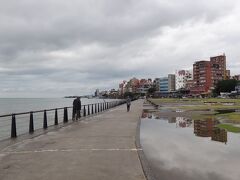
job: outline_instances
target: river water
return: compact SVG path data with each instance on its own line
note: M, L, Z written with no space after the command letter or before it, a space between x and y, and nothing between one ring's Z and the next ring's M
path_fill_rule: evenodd
M56 108L72 106L73 99L69 98L0 98L0 115L10 114L14 113L25 112L40 110ZM0 118L0 140L2 140L10 137L11 129L11 117L3 117L5 118ZM29 124L29 114L27 115L20 115L16 116L17 132L18 135L23 134L28 132ZM34 121L34 128L37 129L41 129L43 126L43 113L37 113L33 115ZM87 104L92 104L96 103L105 102L115 101L117 100L105 99L107 100L99 99L92 99L82 98L81 101L82 101L82 105ZM47 112L48 124L49 125L53 125L54 123L54 111L50 111L52 112ZM58 113L59 122L63 122L63 110L59 110ZM68 116L72 118L72 112L70 108L68 111Z
M144 115L141 121L141 132L140 136L142 147L154 175L156 179L167 180L239 180L240 176L239 166L240 168L240 134L232 133L214 127L215 122L209 119L207 120L193 122L189 119L183 117L167 118L163 118L157 117L150 113L151 114Z

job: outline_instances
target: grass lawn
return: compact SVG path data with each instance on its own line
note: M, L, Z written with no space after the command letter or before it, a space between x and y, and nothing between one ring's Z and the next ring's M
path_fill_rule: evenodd
M188 98L184 99L170 98L161 98L157 99L148 99L157 104L166 103L186 103L197 102L201 103L208 102L225 103L223 102L235 103L240 105L240 99L230 99L214 98L201 98L203 99L197 98Z
M230 124L221 124L217 125L217 127L227 130L228 132L239 133L240 133L240 127L237 127Z
M238 109L240 109L240 99L220 99L216 98L202 99L195 99L191 98L181 99L167 98L163 98L161 99L149 99L153 102L157 104L162 105L160 108L165 109L178 110L182 110L186 112L196 112L192 117L193 120L204 119L208 118L217 119L221 119L225 121L225 122L240 123L240 112L234 112L222 114L218 114L217 110ZM227 105L222 103L226 103L224 102L235 103L232 105ZM213 104L205 104L205 102L216 102Z

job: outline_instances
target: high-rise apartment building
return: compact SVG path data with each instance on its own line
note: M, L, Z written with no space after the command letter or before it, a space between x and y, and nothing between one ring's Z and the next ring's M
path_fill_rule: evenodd
M224 53L223 55L212 57L210 57L211 71L211 76L212 83L211 85L213 90L214 88L214 87L217 83L218 81L222 80L226 80L227 78L226 61L226 57Z
M175 75L173 74L169 74L168 77L168 92L172 92L176 90L175 83Z
M176 90L182 89L183 87L183 89L187 88L187 82L191 80L193 80L192 72L187 70L177 70L175 73L175 85Z
M194 84L191 90L192 93L196 94L200 94L209 91L211 86L211 65L209 61L198 61L194 63L193 68L193 76Z
M225 54L223 55L212 57L210 57L210 61L198 61L193 64L193 79L194 83L192 88L190 89L191 91L191 93L196 94L209 93L213 90L215 86L218 81L227 79L226 61L226 57Z

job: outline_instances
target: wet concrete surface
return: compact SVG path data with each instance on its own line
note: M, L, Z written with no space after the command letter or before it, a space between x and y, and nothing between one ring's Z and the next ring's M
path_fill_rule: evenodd
M24 139L20 141L12 142L7 146L1 146L0 153L0 180L31 180L41 180L48 179L55 180L75 179L88 180L137 180L144 180L145 178L138 155L138 150L135 145L135 140L137 124L141 115L143 101L139 100L132 103L130 112L126 113L126 105L123 105L98 115L84 119L83 121L76 122L64 127L30 139Z

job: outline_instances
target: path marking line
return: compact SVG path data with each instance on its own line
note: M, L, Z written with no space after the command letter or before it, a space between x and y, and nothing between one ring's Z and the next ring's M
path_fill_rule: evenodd
M39 153L56 152L73 152L90 151L129 151L129 152L133 151L137 152L138 151L142 151L142 149L138 149L134 148L130 149L122 149L118 148L106 149L98 149L95 148L91 149L48 149L42 150L26 151L12 151L4 152L5 155L10 154L24 154L35 153Z

